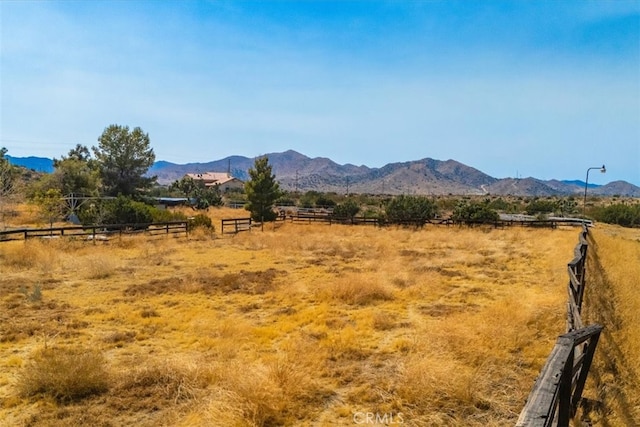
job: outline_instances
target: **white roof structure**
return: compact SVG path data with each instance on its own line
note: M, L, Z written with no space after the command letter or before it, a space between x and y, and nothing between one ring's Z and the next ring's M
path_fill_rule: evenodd
M226 172L206 172L204 173L189 173L185 175L197 181L204 181L206 186L219 185L223 185L226 183L233 181L238 182L243 182L230 174Z

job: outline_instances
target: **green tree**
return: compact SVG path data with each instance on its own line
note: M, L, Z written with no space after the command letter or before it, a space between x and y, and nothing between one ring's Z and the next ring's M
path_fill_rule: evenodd
M109 125L98 139L99 143L98 147L92 147L106 194L114 196L121 194L127 196L137 196L142 191L151 187L156 182L156 177L144 177L155 160L155 155L150 145L149 135L143 132L141 128L137 127L130 131L128 126Z
M268 161L268 157L264 156L256 159L253 168L248 169L250 180L245 183L245 191L248 202L244 207L251 212L252 219L259 221L272 221L276 219L277 215L273 208L276 200L282 195L279 185L272 173L272 167Z
M171 189L179 192L184 195L187 199L191 199L195 194L197 190L198 186L197 182L192 178L188 176L185 176L179 180L174 181L171 185Z
M197 181L187 175L181 179L174 182L170 187L180 192L191 201L193 200L192 206L197 209L206 209L211 206L219 206L223 204L222 198L218 185L206 187L203 181Z
M88 148L78 143L75 148L70 150L66 158L64 156L59 160L54 158L54 164L55 170L53 174L55 182L59 184L60 191L65 195L72 194L97 195L100 181L100 173L96 161L92 159Z
M209 187L203 185L198 189L196 199L196 209L206 209L213 206L221 206L223 203L222 197L220 193L219 185L207 186Z
M35 195L34 202L38 207L42 216L50 225L52 228L54 222L62 217L66 210L66 204L62 198L62 194L59 189L50 189L45 192L40 192Z
M90 162L92 160L91 155L89 148L81 144L77 144L75 148L71 149L68 154L67 158L63 157L63 161L65 159L77 160L86 162Z

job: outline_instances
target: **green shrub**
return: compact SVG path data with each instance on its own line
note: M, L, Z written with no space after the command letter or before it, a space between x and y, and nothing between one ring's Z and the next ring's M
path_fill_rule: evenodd
M162 222L179 221L183 221L187 219L187 216L181 212L175 212L165 209L160 209L153 207L151 207L150 211L152 215L153 222Z
M93 350L85 348L46 348L37 352L33 357L23 368L19 375L17 384L19 392L22 396L31 396L44 393L61 402L73 401L104 392L108 389L109 377L104 358L101 354Z
M152 207L144 203L131 200L125 197L121 196L111 203L111 219L108 223L117 224L125 224L129 223L138 224L144 224L153 222L153 216L151 212Z
M315 202L315 206L321 208L327 208L334 207L336 206L336 202L332 199L328 197L325 195L322 195L318 196Z
M385 207L385 212L387 220L391 223L408 223L423 224L427 221L435 217L437 210L436 203L430 199L420 196L409 196L401 195L390 200Z
M91 204L85 208L80 210L78 216L83 224L148 224L153 222L152 207L144 203L135 201L125 196L119 196L114 199L103 200Z
M356 202L352 200L348 200L343 203L336 205L333 210L333 216L340 218L352 218L360 211L360 207L356 203Z
M275 205L280 206L295 206L295 200L287 195L288 196L283 196L276 200Z
M628 205L619 203L595 210L592 213L596 220L612 224L615 224L627 227L636 227L640 226L640 205Z
M557 201L549 200L532 200L526 207L526 212L528 215L545 214L549 214L559 210L559 205Z
M482 223L493 222L499 220L499 214L493 209L489 207L488 201L480 202L481 203L464 201L458 204L458 205L454 210L452 219L455 221L465 222Z

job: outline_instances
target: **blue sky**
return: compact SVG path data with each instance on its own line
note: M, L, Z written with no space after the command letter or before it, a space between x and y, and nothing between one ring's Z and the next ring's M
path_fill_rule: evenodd
M470 1L161 1L157 0L21 1L1 0L0 5L0 143L14 156L61 157L78 143L93 146L106 126L116 123L141 128L149 134L157 159L180 163L215 160L235 154L249 157L292 149L312 157L328 157L337 162L380 167L387 163L431 158L454 159L496 177L532 176L543 179L584 179L588 167L607 164L607 175L590 174L590 182L603 183L622 179L640 186L640 0Z

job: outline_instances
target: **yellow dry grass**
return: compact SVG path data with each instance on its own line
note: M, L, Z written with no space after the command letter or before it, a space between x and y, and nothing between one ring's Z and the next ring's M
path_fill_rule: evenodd
M591 233L590 255L588 262L586 300L585 298L587 319L591 322L601 324L605 327L598 346L592 371L592 387L585 396L596 401L595 410L590 416L594 425L640 425L640 327L640 298L637 293L640 282L640 230L599 224Z
M368 414L402 420L405 425L497 426L513 424L554 342L565 329L566 267L578 238L578 230L449 228L408 229L285 224L274 230L203 239L126 237L101 244L67 241L5 242L0 247L0 424L43 426L84 425L269 426L284 425L321 426L352 425ZM21 381L45 355L44 347L62 352L88 349L101 355L108 375L107 387L81 398L61 401L44 388L35 393L20 393ZM225 216L245 216L236 210ZM42 297L32 297L37 287Z

